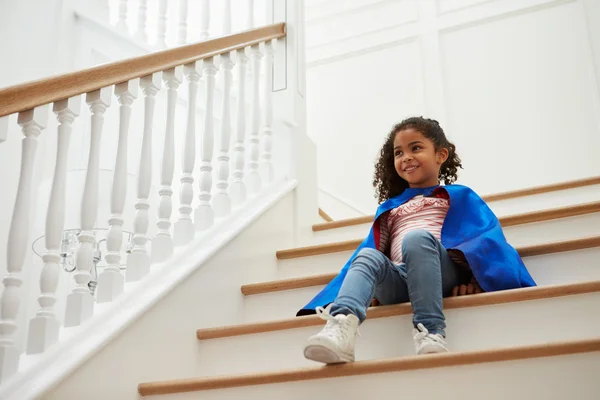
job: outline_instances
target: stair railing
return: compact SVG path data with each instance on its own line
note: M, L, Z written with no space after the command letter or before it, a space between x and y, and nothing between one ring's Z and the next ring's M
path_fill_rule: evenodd
M9 232L6 259L9 273L3 279L3 291L0 300L0 383L18 372L21 355L15 339L17 331L28 328L25 354L41 354L60 341L61 327L76 327L93 317L96 303L110 303L123 293L126 282L140 281L149 273L151 265L168 261L177 246L184 246L213 227L215 219L229 216L233 207L242 207L251 196L264 190L275 179L272 161L273 85L272 73L276 52L276 42L286 36L284 22L218 38L16 86L0 89L0 143L14 122L18 123L23 136L18 188ZM41 254L43 261L37 311L27 326L19 326L19 309L24 301L21 287L29 268L25 262L31 243L30 228L33 217L32 188L39 139L49 125L50 110L57 119L57 138L56 159L47 209ZM85 182L80 189L80 226L74 231L65 230L65 215L74 211L67 208L67 170L71 139L77 119L84 117L83 102L87 103L90 132ZM110 144L116 152L110 188L100 185L100 160L106 157L104 136L111 127L104 126L110 113L118 120L116 140ZM70 244L75 246L71 259L74 283L66 298L64 319L57 312L57 284ZM103 239L99 237L99 199L104 191L110 191L110 210ZM134 207L125 207L128 188L128 162L138 159ZM184 85L188 91L186 124L177 122L178 92ZM180 192L176 195L173 186L176 159L181 159ZM140 126L132 125L136 117L134 104L144 100ZM175 147L176 129L185 125L180 152ZM102 242L105 264L100 273L97 267ZM216 104L215 81L221 79L220 104ZM133 232L124 231L124 220L132 217ZM153 157L157 141L163 144L160 157ZM133 142L130 135L137 130L141 131L141 141ZM165 94L165 108L157 108L157 98ZM154 214L157 221L154 235L148 227ZM237 87L232 88L234 65L237 69ZM246 69L250 59L254 73L249 78ZM159 198L156 206L149 200L153 194ZM175 216L172 211L174 202L180 206ZM164 125L157 125L158 115L163 117ZM232 101L232 89L236 89L236 101ZM160 172L156 178L152 173L154 168ZM158 193L151 193L154 182ZM204 115L197 119L199 107ZM198 100L200 82L203 89ZM220 130L214 128L218 118Z

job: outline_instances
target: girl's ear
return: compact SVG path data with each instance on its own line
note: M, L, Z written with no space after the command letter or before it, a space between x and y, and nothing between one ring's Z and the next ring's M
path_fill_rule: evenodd
M438 164L442 165L448 159L449 155L449 150L446 148L440 148L436 153L436 157Z

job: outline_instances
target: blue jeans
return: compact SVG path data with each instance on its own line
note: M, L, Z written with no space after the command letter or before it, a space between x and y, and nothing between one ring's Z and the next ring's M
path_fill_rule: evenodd
M413 325L422 324L433 334L438 333L445 336L445 318L443 312L443 298L451 294L453 287L465 282L465 274L454 262L440 242L429 232L422 230L415 230L406 234L402 243L402 264L395 264L380 251L369 248L362 249L353 261L343 282L338 295L331 308L331 314L352 314L358 317L361 323L365 320L367 308L374 297L383 305L402 303L410 301L413 309Z

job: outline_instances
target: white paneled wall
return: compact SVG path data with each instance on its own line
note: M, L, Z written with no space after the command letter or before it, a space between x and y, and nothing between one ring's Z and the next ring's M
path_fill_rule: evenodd
M307 48L308 132L318 145L319 187L365 213L372 213L376 204L371 184L374 162L384 138L393 124L408 116L422 115L437 119L456 145L464 166L459 183L468 184L483 195L600 174L600 160L593 154L600 146L600 120L599 81L600 41L594 35L600 22L598 5L588 0L356 0L345 2L307 0Z

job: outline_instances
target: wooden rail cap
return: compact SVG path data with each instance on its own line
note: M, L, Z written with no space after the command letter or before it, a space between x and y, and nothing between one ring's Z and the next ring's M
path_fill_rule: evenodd
M600 281L589 281L585 282L555 285L548 285L526 288L501 291L446 298L443 305L443 309L453 309L484 306L533 300L546 299L565 296L586 294L600 291ZM322 325L324 321L314 314L308 316L296 317L272 321L198 329L196 335L199 340L216 339L220 338L267 332ZM372 307L368 311L368 319L372 319L411 314L412 310L410 303Z
M97 66L91 68L0 89L0 117L27 110L32 108L96 90L196 61L215 56L270 40L286 36L285 22L270 25L222 37L206 41L157 52L133 58Z
M317 366L286 370L239 375L222 376L202 378L197 378L138 384L138 393L143 396L228 388L309 380L332 378L370 374L455 366L548 357L594 352L600 351L600 338L590 339L560 342L465 352L443 353L424 356L412 356L373 360L359 361L352 363L324 366Z
M564 182L548 185L507 192L485 196L482 198L487 202L497 201L556 191L571 189L575 188L600 184L600 176ZM313 231L319 231L373 222L374 215L367 215L358 217L316 224L313 225Z

